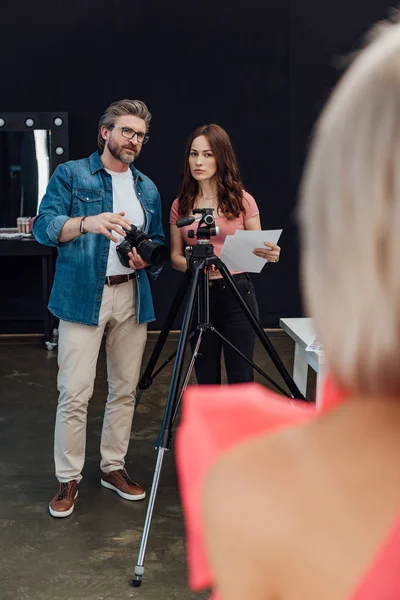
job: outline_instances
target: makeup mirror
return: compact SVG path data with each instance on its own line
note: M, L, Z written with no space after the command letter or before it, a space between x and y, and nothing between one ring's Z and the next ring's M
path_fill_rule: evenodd
M17 217L32 217L36 215L50 177L58 165L68 160L68 118L66 112L16 113L4 113L0 112L0 228L17 228Z

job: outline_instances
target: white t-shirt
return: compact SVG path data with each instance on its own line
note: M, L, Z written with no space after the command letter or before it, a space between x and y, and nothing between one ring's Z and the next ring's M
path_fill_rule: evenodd
M142 206L136 195L132 173L130 169L122 173L112 171L105 169L112 177L113 205L113 213L125 212L124 218L140 229L144 226L144 214ZM114 231L113 235L118 239L117 243L110 241L110 246L106 274L108 276L131 273L133 270L122 265L119 259L116 251L116 247L124 238Z

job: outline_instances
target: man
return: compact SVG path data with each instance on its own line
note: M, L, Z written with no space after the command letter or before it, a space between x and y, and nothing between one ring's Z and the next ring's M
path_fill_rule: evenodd
M128 500L142 500L145 496L145 490L130 478L123 465L128 447L134 409L134 393L138 381L147 332L147 323L155 319L149 280L158 276L160 270L145 263L134 248L130 254L130 268L124 267L117 258L116 247L132 224L145 231L153 242L164 243L164 237L161 220L161 204L159 192L153 182L132 165L146 142L151 115L142 101L124 100L111 104L100 119L98 131L99 151L84 159L67 162L56 169L50 181L33 226L34 235L40 243L59 248L54 283L49 302L49 310L59 318L58 379L59 397L55 429L55 466L59 487L48 508L53 517L67 517L73 512L85 456L87 405L93 391L97 359L104 332L106 337L108 393L101 438L101 484Z

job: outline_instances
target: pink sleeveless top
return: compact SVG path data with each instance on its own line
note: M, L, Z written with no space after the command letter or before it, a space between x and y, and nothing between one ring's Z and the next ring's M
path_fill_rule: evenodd
M400 518L399 516L391 531L361 580L356 590L352 595L349 600L398 600L400 597Z
M243 202L246 212L241 214L239 217L230 220L223 216L214 215L216 224L219 228L219 235L212 237L212 242L215 254L219 256L227 235L233 235L236 231L245 229L245 221L259 215L259 210L255 200L248 192L243 191ZM189 237L189 231L197 228L197 223L181 228L182 237L186 245L195 245L198 239ZM171 207L169 223L175 225L176 221L182 217L179 214L179 202L176 198Z
M304 423L316 417L315 405L295 401L279 396L256 384L241 384L233 386L194 386L187 389L184 398L182 419L177 435L177 467L185 521L189 580L190 587L196 591L212 587L213 581L205 550L201 521L201 491L206 473L219 456L240 443L281 428ZM400 523L400 519L370 568L349 600L400 600ZM334 407L345 401L345 395L335 385L331 379L327 378L324 388L322 412ZM215 594L212 600L218 600Z

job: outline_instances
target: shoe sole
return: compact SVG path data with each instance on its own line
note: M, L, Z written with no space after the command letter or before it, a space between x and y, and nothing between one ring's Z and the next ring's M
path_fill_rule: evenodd
M74 504L72 506L69 510L65 511L54 511L49 504L49 511L51 515L52 516L58 518L62 518L70 516L74 510ZM77 491L76 494L74 498L74 503L76 499L78 495Z
M141 493L143 494L131 495L123 492L116 487L106 481L105 482L102 478L101 481L101 485L106 488L116 492L119 496L126 500L133 501L138 501L144 499L146 496L146 492Z

